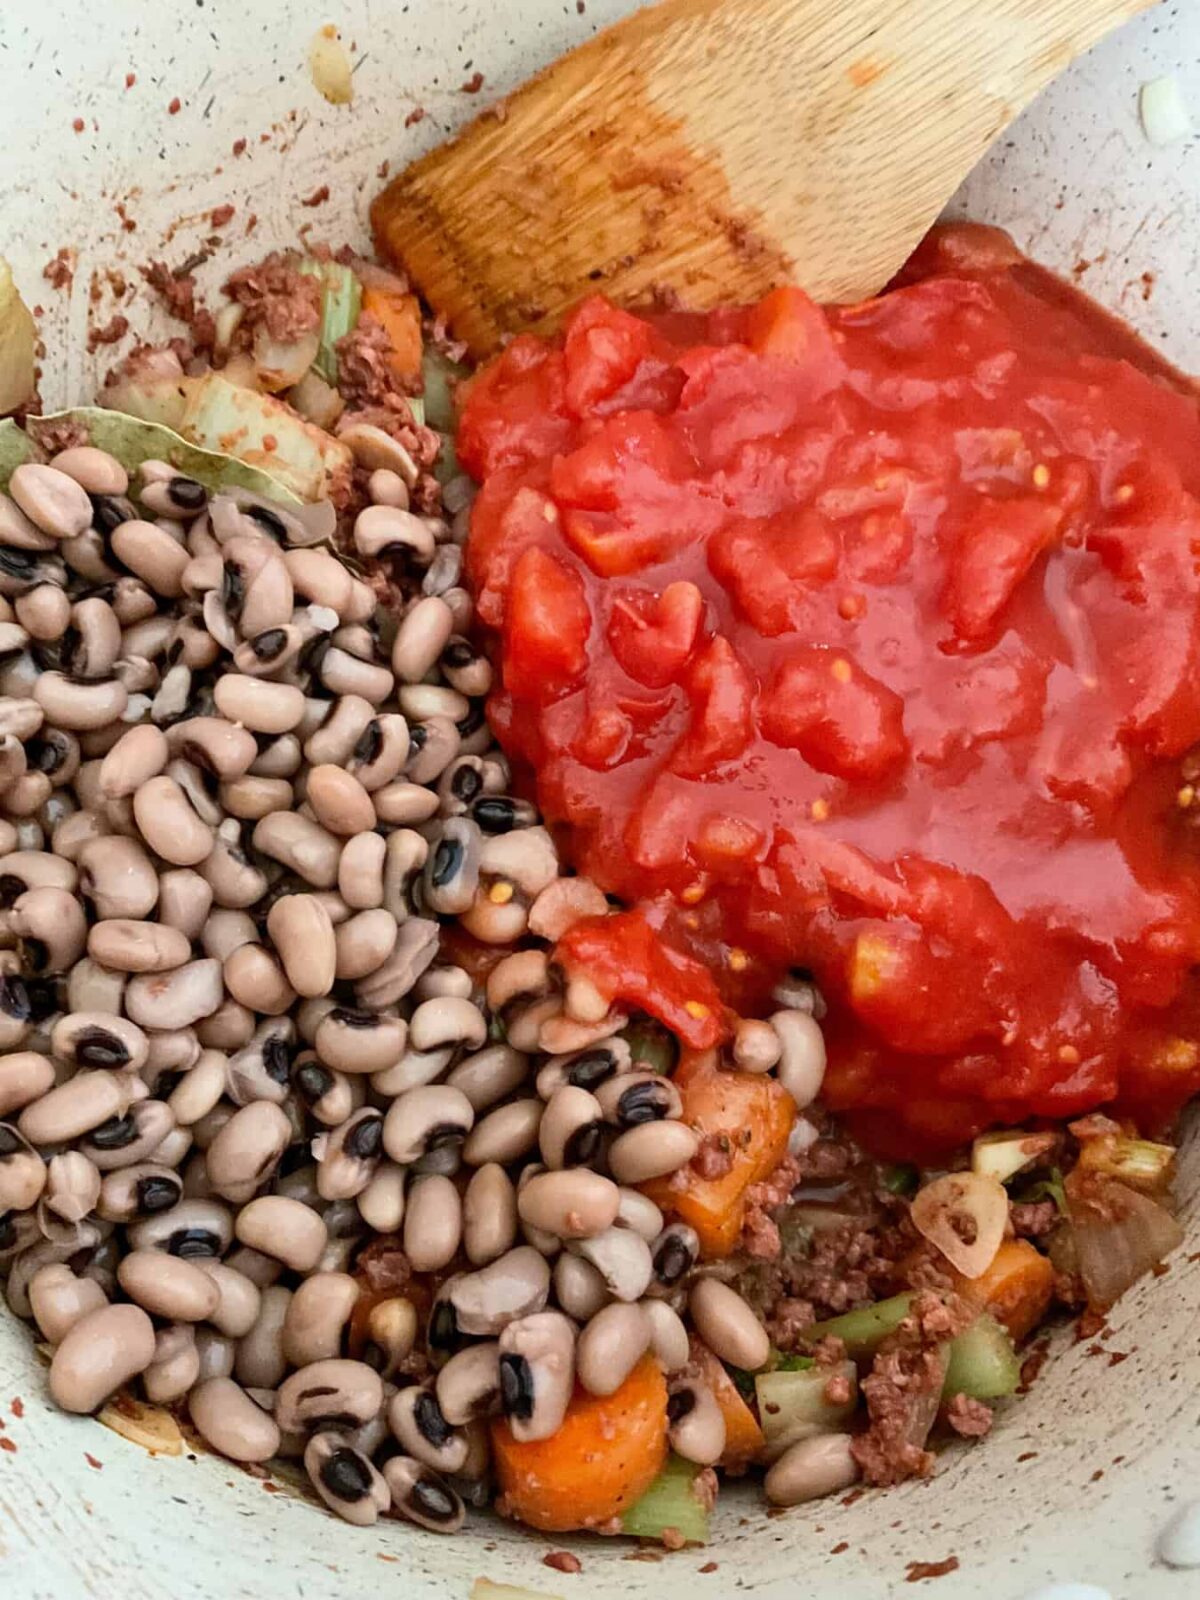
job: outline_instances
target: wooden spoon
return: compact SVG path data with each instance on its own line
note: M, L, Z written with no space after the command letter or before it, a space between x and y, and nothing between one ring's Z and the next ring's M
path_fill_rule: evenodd
M380 250L401 265L476 357L491 353L506 335L549 326L585 293L598 289L627 304L672 291L691 307L748 301L782 281L798 282L819 300L855 300L876 292L898 269L983 152L1045 84L1102 35L1156 0L665 0L626 18L568 55L397 177L371 207Z

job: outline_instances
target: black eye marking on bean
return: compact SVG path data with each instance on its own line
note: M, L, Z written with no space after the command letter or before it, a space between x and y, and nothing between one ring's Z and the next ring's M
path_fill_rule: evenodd
M464 1140L467 1131L459 1124L449 1123L441 1123L433 1126L428 1132L425 1145L426 1153L431 1153Z
M0 547L0 572L7 576L20 580L31 580L36 576L37 564L36 557L33 553L11 547Z
M24 747L29 768L50 776L56 773L66 762L69 752L62 735L51 732L46 738L36 738L26 742Z
M602 1140L602 1124L595 1122L585 1124L573 1132L564 1143L564 1163L570 1166L587 1166L598 1154Z
M616 1071L617 1063L615 1055L607 1049L598 1049L581 1054L571 1061L566 1070L566 1082L572 1086L589 1090L613 1075Z
M689 1388L681 1388L669 1396L667 1404L667 1419L670 1424L675 1424L691 1413L696 1407L696 1397L694 1391Z
M475 653L469 642L463 639L452 639L445 648L442 658L443 663L453 669L463 668L471 664L475 658Z
M514 801L508 797L498 796L485 796L476 800L471 807L471 816L483 832L491 834L502 834L511 831L517 824L517 809Z
M444 1416L435 1396L430 1391L422 1391L415 1399L413 1409L414 1421L419 1432L434 1447L440 1449L450 1442L453 1436L453 1431Z
M427 1336L430 1347L440 1351L454 1351L457 1347L460 1337L455 1309L452 1303L444 1299L435 1306L430 1319Z
M7 1250L16 1238L16 1212L8 1211L0 1214L0 1250Z
M0 908L9 909L14 905L16 900L27 890L28 886L22 879L13 874L2 874L0 878Z
M482 787L482 776L477 769L469 765L463 765L456 770L451 780L451 791L455 798L464 802L470 802L478 795Z
M334 1080L331 1073L317 1062L307 1062L295 1070L294 1084L310 1105L321 1099L333 1086Z
M358 1029L370 1029L382 1025L384 1020L374 1013L347 1007L338 1006L329 1014L330 1018L347 1027Z
M440 888L452 881L461 866L465 853L464 845L459 839L442 837L436 846L430 873L430 882L433 887Z
M155 1176L140 1179L136 1185L137 1204L139 1212L147 1216L159 1214L173 1208L180 1198L182 1187L177 1179L173 1181L164 1177Z
M532 1370L526 1358L518 1354L506 1353L500 1357L499 1366L502 1409L507 1417L528 1421L532 1416L534 1408L534 1387Z
M428 739L428 729L423 723L414 723L410 728L410 752L416 753L423 749Z
M175 476L167 482L167 496L177 508L187 511L199 511L206 505L208 496L205 487L195 480L185 476Z
M412 1486L411 1499L422 1513L436 1520L452 1521L457 1516L457 1508L449 1492L439 1484L427 1478L421 1478Z
M137 520L138 512L130 501L122 496L90 495L93 512L92 522L97 531L106 539L119 527L129 521Z
M35 1022L43 1020L64 1009L62 988L58 979L54 977L28 979L25 983L31 1010L31 1020Z
M259 662L268 661L282 652L288 641L288 634L285 628L273 628L256 635L250 642L252 651Z
M245 600L245 585L241 570L228 560L224 565L221 592L221 597L227 614L234 623L239 619Z
M219 1258L222 1252L222 1244L218 1235L207 1229L198 1227L179 1230L170 1236L167 1246L167 1253L180 1259Z
M133 1142L137 1135L137 1125L132 1112L120 1117L115 1116L102 1123L91 1132L88 1140L97 1150L111 1150L123 1148Z
M268 1077L273 1081L281 1085L288 1084L291 1060L291 1053L285 1040L276 1035L269 1038L263 1045L262 1054L263 1065Z
M473 702L466 716L455 724L456 729L462 739L470 737L484 726L485 716L482 704Z
M105 1068L119 1068L128 1064L132 1058L129 1049L119 1036L99 1026L91 1025L79 1031L74 1037L74 1049L76 1060L82 1065Z
M286 525L280 517L266 507L255 505L250 505L241 508L244 515L281 543L287 543L288 533Z
M664 1242L655 1256L653 1263L656 1276L661 1283L670 1284L676 1282L692 1265L691 1253L684 1241L677 1236L671 1236Z
M12 975L5 975L0 981L0 1012L16 1021L29 1021L32 1017L32 1007L28 991L23 981Z
M24 1150L25 1146L13 1129L0 1124L0 1159L4 1159Z
M347 1502L357 1501L366 1498L371 1491L372 1479L367 1465L354 1450L343 1448L335 1451L320 1469L321 1481L334 1497Z
M344 1143L344 1150L356 1159L369 1160L379 1155L382 1147L383 1116L376 1116L365 1118L353 1128Z
M646 1082L633 1085L620 1096L617 1108L617 1117L622 1126L633 1127L644 1123L663 1119L667 1112L667 1099L658 1084Z
M365 727L354 747L353 758L367 767L373 765L382 750L384 740L383 731L378 718L373 718Z

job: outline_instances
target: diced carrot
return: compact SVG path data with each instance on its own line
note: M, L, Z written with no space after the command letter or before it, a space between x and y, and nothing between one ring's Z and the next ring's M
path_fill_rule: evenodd
M1050 1260L1039 1252L1027 1239L1004 1240L989 1268L979 1278L956 1280L956 1288L963 1297L992 1314L1007 1330L1015 1342L1019 1342L1030 1334L1045 1315L1053 1292L1054 1270Z
M720 1070L711 1053L684 1055L673 1079L682 1096L682 1118L701 1136L724 1136L731 1161L730 1169L720 1177L703 1178L691 1166L671 1177L652 1180L641 1187L659 1205L696 1229L704 1258L724 1257L734 1249L744 1221L747 1189L768 1176L783 1158L796 1113L795 1103L774 1077Z
M397 379L406 385L420 377L422 362L422 340L420 306L416 296L367 286L363 290L362 311L374 317L384 328L391 346L389 363Z
M757 1420L719 1359L698 1338L690 1339L690 1357L713 1394L724 1418L726 1429L726 1443L719 1465L732 1473L744 1472L759 1456L764 1444L764 1436Z
M658 1474L667 1456L666 1381L654 1357L645 1356L611 1397L595 1397L577 1388L561 1427L549 1439L519 1443L503 1418L492 1425L492 1441L495 1470L507 1513L544 1532L561 1532L604 1525L636 1501Z

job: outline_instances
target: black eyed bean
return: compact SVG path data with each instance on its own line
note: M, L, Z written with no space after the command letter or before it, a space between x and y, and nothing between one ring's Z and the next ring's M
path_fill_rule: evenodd
M663 1215L659 1208L649 1197L634 1189L622 1187L620 1194L620 1202L616 1222L616 1226L631 1228L650 1244L654 1244L662 1233L664 1222Z
M249 1279L229 1265L202 1257L196 1264L201 1271L215 1283L219 1294L218 1304L207 1320L222 1334L233 1339L239 1339L247 1335L256 1323L260 1310L261 1294L259 1288Z
M227 1079L228 1059L220 1050L205 1049L170 1094L167 1103L178 1125L187 1128L198 1122L215 1108L223 1095Z
M32 1051L18 1051L0 1057L0 1119L30 1105L50 1090L55 1080L55 1069L48 1057Z
M596 1095L605 1119L624 1130L646 1123L668 1119L679 1119L682 1115L682 1102L678 1090L669 1078L651 1071L635 1071L609 1079L597 1088Z
M166 734L171 756L181 756L222 781L230 781L246 774L258 758L258 748L253 735L248 729L222 717L210 716L196 716L174 724Z
M188 1028L214 1012L225 997L221 964L207 958L189 962L166 973L136 975L130 980L125 993L125 1005L131 1019L148 1029L169 1030Z
M357 1204L360 1214L369 1227L380 1233L389 1233L398 1231L403 1220L406 1201L406 1169L385 1160L379 1165L367 1186L357 1197Z
M769 1072L779 1060L782 1050L782 1045L779 1036L769 1022L756 1019L741 1019L736 1027L732 1049L733 1060L742 1071L759 1074Z
M436 1272L447 1266L458 1250L462 1235L462 1204L458 1191L450 1178L437 1174L416 1178L408 1193L403 1229L404 1251L415 1271Z
M543 1160L548 1168L586 1167L600 1156L603 1147L604 1121L601 1107L596 1097L585 1090L568 1084L557 1090L546 1104L540 1123L538 1136Z
M319 823L336 836L352 837L375 827L375 810L368 793L352 774L333 764L325 764L311 768L306 779L306 797Z
M299 726L305 714L305 698L302 690L292 685L254 678L234 673L225 673L217 681L214 691L215 704L221 715L255 733L270 734L284 734Z
M586 1323L612 1299L605 1283L598 1270L582 1257L563 1251L556 1259L553 1271L554 1294L561 1309L578 1322Z
M411 1090L393 1102L385 1117L383 1140L386 1153L400 1165L409 1165L449 1146L459 1147L474 1125L474 1112L465 1095L445 1085L429 1085Z
M358 1427L374 1419L384 1404L383 1380L364 1362L345 1359L328 1359L309 1364L295 1372L279 1387L275 1415L281 1427L288 1432L330 1424L335 1426Z
M335 976L339 981L353 981L367 976L378 969L394 947L397 922L390 912L381 908L358 911L335 930L336 962Z
M699 1146L698 1136L688 1125L680 1121L654 1121L632 1127L617 1138L608 1151L609 1168L619 1183L632 1186L675 1172L692 1160Z
M340 1356L347 1327L360 1293L358 1282L349 1274L337 1272L317 1272L305 1279L291 1296L282 1325L282 1352L288 1363L296 1367L303 1367Z
M580 1383L591 1395L606 1396L615 1393L651 1345L651 1328L641 1306L617 1301L603 1307L592 1316L580 1334L576 1350L576 1369Z
M73 1326L90 1313L107 1305L107 1298L101 1286L93 1280L76 1275L66 1263L54 1263L41 1267L31 1278L28 1287L28 1296L34 1319L44 1339L51 1345L59 1345Z
M133 1250L157 1249L185 1259L220 1258L228 1249L233 1237L233 1224L229 1208L218 1201L186 1198L170 1211L150 1216L130 1225L127 1236Z
M18 898L8 919L10 931L17 936L17 948L24 973L43 976L65 972L82 956L87 936L86 916L78 898L64 889L41 887L28 890Z
M128 473L118 460L106 451L85 445L66 448L52 457L50 466L75 480L89 496L125 496L129 486Z
M190 1324L176 1323L161 1329L157 1332L154 1360L142 1375L142 1383L148 1400L154 1404L170 1404L186 1395L197 1382L200 1370L200 1356L196 1343L194 1328Z
M103 1306L89 1312L69 1327L52 1358L48 1383L53 1400L63 1409L80 1415L94 1412L117 1388L146 1369L154 1357L155 1335L150 1318L140 1307L128 1305Z
M375 706L381 705L391 693L395 682L392 672L380 664L363 660L347 651L331 645L322 655L318 674L322 685L333 695L357 694Z
M467 1439L449 1423L441 1410L436 1393L430 1389L417 1384L399 1390L388 1403L388 1422L395 1439L408 1454L434 1468L453 1474L465 1463L468 1451Z
M196 1328L195 1341L199 1365L198 1382L203 1383L213 1379L226 1379L232 1376L236 1352L236 1343L211 1327L201 1326Z
M201 874L211 891L215 903L224 908L243 909L256 904L269 887L266 874L250 861L240 842L240 831L235 819L228 819L217 831L212 852L202 865Z
M317 1025L314 1037L314 1047L322 1062L336 1071L354 1075L378 1073L395 1064L403 1053L407 1036L407 1025L401 1018L335 1005Z
M265 1021L256 1030L251 1042L229 1059L227 1073L227 1090L235 1105L244 1105L254 1100L265 1099L281 1104L287 1099L290 1083L290 1073L296 1028L289 1017L282 1017Z
M36 1146L67 1143L79 1138L114 1117L122 1116L129 1105L130 1080L108 1071L84 1071L52 1089L22 1110L17 1125L23 1137Z
M514 1320L501 1331L499 1342L499 1368L502 1408L514 1437L523 1443L551 1437L561 1426L575 1383L575 1331L572 1322L560 1312L544 1311Z
M263 778L246 775L220 784L219 795L221 804L229 814L242 820L256 821L272 812L290 810L294 802L293 785L285 779Z
M304 1465L311 1482L324 1503L339 1516L356 1526L372 1526L391 1506L391 1493L384 1479L364 1452L354 1447L348 1436L332 1432L320 1432L310 1440L304 1451Z
M52 1157L47 1167L43 1203L45 1207L69 1224L78 1223L92 1212L99 1198L101 1186L100 1173L86 1157L78 1152L63 1152ZM3 1161L0 1157L0 1189L4 1184Z
M226 1052L237 1052L251 1042L255 1029L256 1018L253 1012L232 999L226 999L210 1016L201 1020L196 1027L197 1038L203 1047Z
M216 1283L190 1261L172 1256L160 1250L136 1250L122 1258L118 1266L118 1281L129 1297L153 1315L179 1321L196 1322L208 1319L216 1310L220 1299L220 1292Z
M163 873L161 877L157 920L166 928L176 930L190 941L198 939L205 926L213 901L212 888L199 873L187 868L177 868Z
M186 867L198 865L206 859L213 847L213 829L196 812L187 795L174 778L163 774L144 783L133 796L134 815L142 835L150 849L173 865Z
M371 559L386 554L404 559L416 566L426 565L432 558L434 549L434 535L419 516L391 505L376 505L363 510L355 521L354 542L358 553ZM389 465L377 460L376 466Z
M47 1169L41 1158L12 1125L0 1123L0 1216L10 1211L19 1212L31 1209L42 1195L47 1183Z
M143 1218L160 1215L178 1205L183 1197L183 1185L178 1173L162 1163L148 1162L109 1172L102 1180L95 1212L104 1220L119 1223L131 1223Z
M127 919L109 919L94 924L88 933L88 952L92 959L111 970L129 973L166 972L186 962L191 955L191 943L186 934L165 924Z
M275 1419L257 1405L236 1382L226 1376L210 1378L198 1384L190 1393L188 1403L191 1420L201 1435L216 1449L231 1459L244 1462L260 1462L268 1460L277 1453L280 1442L280 1428Z
M55 537L44 532L27 516L9 495L0 493L0 546L20 550L43 552L53 550L57 543Z
M243 1205L251 1199L258 1188L270 1178L291 1139L291 1123L279 1106L265 1100L258 1100L240 1108L220 1130L206 1153L207 1177L215 1193L234 1204Z
M439 801L435 791L405 780L395 780L387 783L373 791L372 795L377 821L388 826L415 826L428 821L436 814Z
M278 1195L267 1195L251 1200L238 1215L235 1225L236 1236L240 1242L278 1259L295 1271L306 1272L315 1267L328 1241L328 1231L321 1217L305 1205Z
M703 1467L713 1467L725 1451L726 1429L724 1415L708 1385L695 1377L679 1377L670 1383L667 1409L669 1441L674 1451L684 1459Z
M99 775L99 790L105 799L124 798L132 795L144 784L162 772L169 758L169 751L166 737L159 728L147 723L125 732L103 759Z
M599 1174L582 1169L538 1173L523 1185L518 1195L518 1213L524 1223L562 1239L589 1239L603 1234L613 1226L619 1209L620 1193L617 1184Z
M97 729L120 719L128 702L128 693L118 680L75 681L58 672L41 672L33 685L34 697L47 718L57 727L74 731Z
M418 685L439 659L453 632L453 614L443 599L433 596L428 596L417 601L405 614L396 633L391 656L393 672L403 684Z
M465 1519L465 1507L457 1492L434 1471L414 1458L398 1455L385 1462L383 1474L391 1495L393 1508L406 1519L431 1531L449 1534L459 1531Z
M274 1389L282 1382L289 1364L283 1350L283 1331L293 1292L281 1284L262 1284L259 1315L253 1328L238 1341L235 1360L235 1374L239 1382L247 1386Z
M382 1150L383 1113L370 1106L358 1111L330 1133L320 1135L312 1141L312 1148L318 1162L317 1186L320 1197L328 1202L355 1198L368 1186L379 1163Z
M851 1436L847 1434L825 1434L802 1440L792 1445L768 1470L764 1484L766 1495L773 1505L792 1506L839 1492L852 1486L862 1474L853 1453Z
M178 598L184 594L184 574L189 565L190 558L187 549L162 527L146 520L137 519L120 524L110 535L110 547L117 559L157 594L167 598Z
M446 820L424 866L421 883L424 902L428 909L442 915L461 914L471 905L477 892L483 839L476 825L468 817L458 816Z
M436 1381L437 1400L443 1419L452 1427L461 1427L498 1409L500 1395L499 1344L493 1340L469 1346L452 1357L440 1371ZM462 1465L455 1470L461 1473Z
M267 930L283 963L289 982L298 994L308 997L318 997L327 994L333 985L336 971L336 944L333 926L324 905L310 893L283 896L273 904L267 918Z
M819 1023L813 1015L802 1009L776 1011L770 1020L781 1047L776 1076L800 1109L805 1110L816 1097L822 1085L826 1064L826 1046Z
M317 823L297 813L277 812L260 819L253 831L253 844L256 850L281 863L314 887L328 889L336 885L338 864L342 848L340 840Z
M614 1226L595 1236L573 1242L571 1248L586 1259L599 1271L609 1291L618 1301L631 1302L641 1299L649 1286L654 1272L650 1248L641 1235L628 1228Z
M506 1044L495 1044L465 1058L455 1066L446 1079L447 1084L465 1094L477 1113L484 1111L520 1087L529 1075L529 1057Z
M115 1117L93 1129L81 1143L80 1149L102 1173L141 1163L157 1153L163 1141L175 1127L174 1118L165 1103L151 1099L142 1099L123 1116Z
M487 1163L507 1164L526 1155L537 1145L545 1107L537 1096L509 1102L496 1108L477 1123L463 1146L463 1159L470 1166L481 1166Z
M23 513L43 532L58 540L77 538L91 525L92 507L86 490L69 474L54 467L35 463L23 463L12 472L8 487L10 496Z
M102 837L94 840L85 846L79 857L79 886L81 893L92 901L95 914L100 919L126 918L139 919L146 917L156 907L159 891L159 879L149 856L139 842L125 837Z
M513 1320L541 1311L547 1303L550 1284L550 1268L544 1257L531 1246L519 1246L477 1271L448 1280L441 1293L453 1310L455 1324L459 1332L475 1336L495 1336Z
M371 910L384 906L384 864L389 842L373 831L361 833L348 840L341 853L338 868L337 888L349 907L358 910Z
M766 1363L770 1354L770 1341L766 1330L749 1304L732 1288L714 1278L706 1277L697 1280L691 1288L688 1305L692 1321L699 1335L719 1359L748 1371L756 1371Z

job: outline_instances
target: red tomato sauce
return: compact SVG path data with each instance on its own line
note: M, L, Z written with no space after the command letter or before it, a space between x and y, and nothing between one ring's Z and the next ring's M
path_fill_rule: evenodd
M482 622L496 633L501 677L489 710L500 741L535 773L538 798L578 866L710 967L731 1006L759 1003L782 968L811 968L831 1001L826 1098L879 1143L954 1144L986 1126L1113 1104L1153 1126L1200 1088L1200 877L1188 754L1200 738L1200 412L1196 392L1121 326L986 229L935 235L894 291L862 305L820 310L796 289L778 290L754 308L640 319L593 298L575 312L558 340L521 336L471 384L458 443L461 461L481 482L467 555Z

